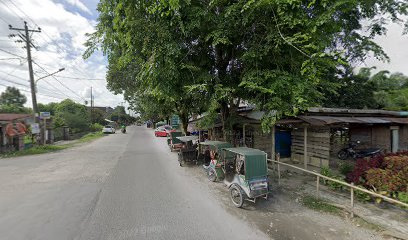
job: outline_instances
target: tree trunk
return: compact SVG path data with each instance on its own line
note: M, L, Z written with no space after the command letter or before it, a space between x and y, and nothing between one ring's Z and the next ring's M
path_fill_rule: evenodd
M188 115L185 113L181 112L180 114L179 112L179 116L182 124L182 129L184 134L187 135L188 122L189 118L188 120Z

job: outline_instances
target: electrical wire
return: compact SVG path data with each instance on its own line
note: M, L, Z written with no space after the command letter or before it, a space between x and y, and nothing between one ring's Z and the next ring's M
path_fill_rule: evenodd
M59 83L68 90L81 99L85 101L87 100L83 98L83 97L79 95L74 91L68 87L56 78L55 76L51 75L51 77L52 77ZM36 62L34 61L32 61L33 63L43 70L48 74L51 74Z
M51 98L62 100L64 99L62 98L56 97L49 95L41 93L36 93L41 96L45 96ZM31 91L29 90L19 88L20 91L26 92L30 94L31 96ZM7 85L0 83L1 86L8 87L12 87L14 86Z
M83 67L74 62L69 65L78 72L83 72L81 73L89 77L87 78L82 78L81 80L89 81L93 81L89 74L81 68ZM51 40L51 44L52 42L57 48L57 52L62 53L60 52L64 53L68 51L62 48L59 43L54 40L43 30L42 29L42 33ZM10 0L9 1L10 3L25 16L37 27L39 27L39 25L26 13L19 7ZM19 14L12 10L15 15L19 18L22 19L20 14ZM87 82L80 82L84 84L84 86L89 87L93 85L89 85L85 84ZM49 42L40 34L39 36L46 42ZM48 57L49 55L49 54L45 52ZM78 77L79 80L82 77ZM0 1L4 1L3 0L0 0ZM11 10L8 6L7 7ZM77 75L76 73L73 74ZM2 3L5 4L4 2Z
M16 54L10 52L6 50L0 48L0 51L4 52L9 54L20 58L25 59L25 58Z
M103 81L106 79L91 78L79 78L75 77L61 76L58 75L58 77L63 78L71 79L82 80L97 81Z

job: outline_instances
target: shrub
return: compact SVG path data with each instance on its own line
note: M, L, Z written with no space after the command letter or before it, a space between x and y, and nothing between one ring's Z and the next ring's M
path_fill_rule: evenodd
M366 172L370 169L374 168L378 168L382 166L384 160L384 156L383 155L379 155L369 159L367 158L357 159L356 163L352 172L349 173L346 177L346 181L350 183L352 182L353 183L357 185L361 185L359 184L365 185L366 179Z
M346 162L339 164L339 169L340 173L344 175L345 176L346 176L353 171L354 166L351 164Z
M101 124L97 123L92 123L94 124L90 124L90 131L94 132L98 132L102 131L103 127Z
M408 192L399 192L398 194L398 198L401 202L406 203L408 204Z
M359 191L360 190L355 190L355 194L358 200L360 200L362 202L367 202L371 200L371 195L365 192ZM364 188L364 186L360 186L358 187Z

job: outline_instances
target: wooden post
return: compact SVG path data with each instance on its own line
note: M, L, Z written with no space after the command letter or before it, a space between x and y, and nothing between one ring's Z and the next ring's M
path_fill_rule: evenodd
M280 165L280 154L277 154L276 157L278 164L277 162L278 176L278 184L279 186L281 182L281 178Z
M353 219L354 215L354 188L350 188L351 194L351 216ZM355 186L353 185L355 184L351 183L352 186Z
M275 157L275 134L276 128L275 130L275 126L276 125L272 126L271 134L272 138L271 136L272 143L271 152L271 160L276 160ZM274 171L275 169L275 164L276 163L272 162L273 166Z
M246 124L243 124L243 146L246 147L246 143L245 138L246 138L245 127Z
M316 197L319 198L320 198L319 188L320 184L320 178L321 177L317 176L316 183Z
M307 169L307 126L304 126L304 169Z

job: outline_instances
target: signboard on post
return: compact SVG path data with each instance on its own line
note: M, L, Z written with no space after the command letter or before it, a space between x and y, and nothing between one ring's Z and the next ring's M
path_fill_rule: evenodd
M31 130L32 134L39 134L40 132L40 128L39 123L32 123L31 126Z
M49 119L51 116L50 112L40 112L40 118L43 119Z

